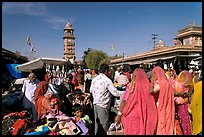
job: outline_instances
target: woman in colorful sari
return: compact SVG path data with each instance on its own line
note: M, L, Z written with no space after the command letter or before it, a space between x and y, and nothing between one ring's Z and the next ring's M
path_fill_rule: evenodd
M51 103L51 100L55 98L55 96L53 92L47 92L43 95L45 96L41 96L39 99L38 104L38 119L42 119L40 118L52 109ZM58 107L57 108L58 110Z
M158 119L157 126L156 135L174 135L175 114L174 97L174 90L173 90L171 81L166 77L164 70L160 67L157 66L152 69L152 75L150 79L151 80L150 93L152 93L154 95L157 108L158 115Z
M191 126L189 111L189 98L193 88L193 75L188 71L185 70L181 72L180 73L173 83L174 90L175 90L175 98L176 107L176 111L180 120L182 129L183 129L183 134L186 135L192 135Z
M35 92L34 98L35 104L37 104L38 99L42 96L45 96L43 95L47 92L48 86L48 82L44 81L41 81L37 86ZM37 105L36 105L36 109L37 109Z
M118 114L115 119L115 123L119 123L122 115L122 122L124 129L124 135L154 135L156 130L157 120L157 111L153 96L149 93L149 89L150 83L146 73L141 69L139 68L134 71L132 82L128 85L127 89L125 92L124 97L121 102Z
M194 92L191 98L191 103L190 105L192 117L192 134L195 135L202 135L202 81L198 81L194 86Z
M42 96L44 96L44 95L47 91L48 90L49 78L50 77L48 72L46 72L44 79L46 80L39 82L36 88L34 96L35 106L37 111L38 111L38 107L37 103L39 98Z
M34 96L35 106L38 113L38 120L41 114L42 100L48 89L48 85L51 81L52 78L49 72L48 71L45 75L45 81L43 81L39 82L39 83L36 88Z

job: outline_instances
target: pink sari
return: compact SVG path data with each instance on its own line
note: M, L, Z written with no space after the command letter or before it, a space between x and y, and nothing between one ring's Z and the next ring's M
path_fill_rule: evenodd
M184 136L185 135L192 135L191 127L190 116L188 112L189 102L188 104L189 99L188 96L182 96L180 97L176 97L176 103L177 101L176 110L177 111L182 127ZM181 92L191 93L193 86L193 75L189 72L185 70L181 72L175 80L174 83L174 87L176 93L177 92L183 93Z
M129 91L130 93L123 110L122 121L124 128L124 135L151 135L155 134L157 121L157 112L155 102L153 97L149 92L149 86L150 84L147 76L145 72L141 69L138 69L134 72L136 77L132 80L133 83L129 84L132 86Z
M152 73L156 74L157 79L160 87L159 94L159 104L157 109L158 111L158 121L157 130L156 134L159 135L173 135L174 133L175 116L174 91L172 87L172 83L168 80L163 69L160 67L155 67L154 69L153 67Z

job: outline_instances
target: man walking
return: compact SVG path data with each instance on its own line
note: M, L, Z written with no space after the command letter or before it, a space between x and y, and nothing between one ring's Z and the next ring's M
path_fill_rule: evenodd
M93 79L91 85L90 89L90 93L92 93L93 99L94 110L95 124L95 135L106 135L106 131L108 130L108 128L109 112L111 100L111 94L114 96L118 97L124 92L119 91L114 87L112 82L107 76L109 68L110 67L106 64L102 64L100 67L100 74Z

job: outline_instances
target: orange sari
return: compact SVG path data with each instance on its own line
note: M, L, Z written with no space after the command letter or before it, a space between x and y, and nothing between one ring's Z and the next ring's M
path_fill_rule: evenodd
M45 114L52 109L50 105L51 101L51 100L54 96L54 93L52 92L47 92L45 95L40 97L37 102L38 108L38 119L40 119L43 114Z
M47 92L48 88L48 82L44 81L43 81L39 82L39 83L36 88L34 96L34 98L36 110L38 110L38 104L37 106L38 102L37 104L39 98L43 96L45 96L43 95Z

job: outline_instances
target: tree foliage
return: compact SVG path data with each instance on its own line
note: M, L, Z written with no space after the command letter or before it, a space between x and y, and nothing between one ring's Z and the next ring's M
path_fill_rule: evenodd
M86 57L90 51L93 51L93 49L89 48L85 51L84 50L84 55L82 57L82 68L87 68L87 66L85 60Z
M107 53L104 52L100 50L93 50L91 51L87 54L85 58L85 62L88 68L93 69L99 69L99 66L104 63L107 63L108 64L110 60L110 59Z

